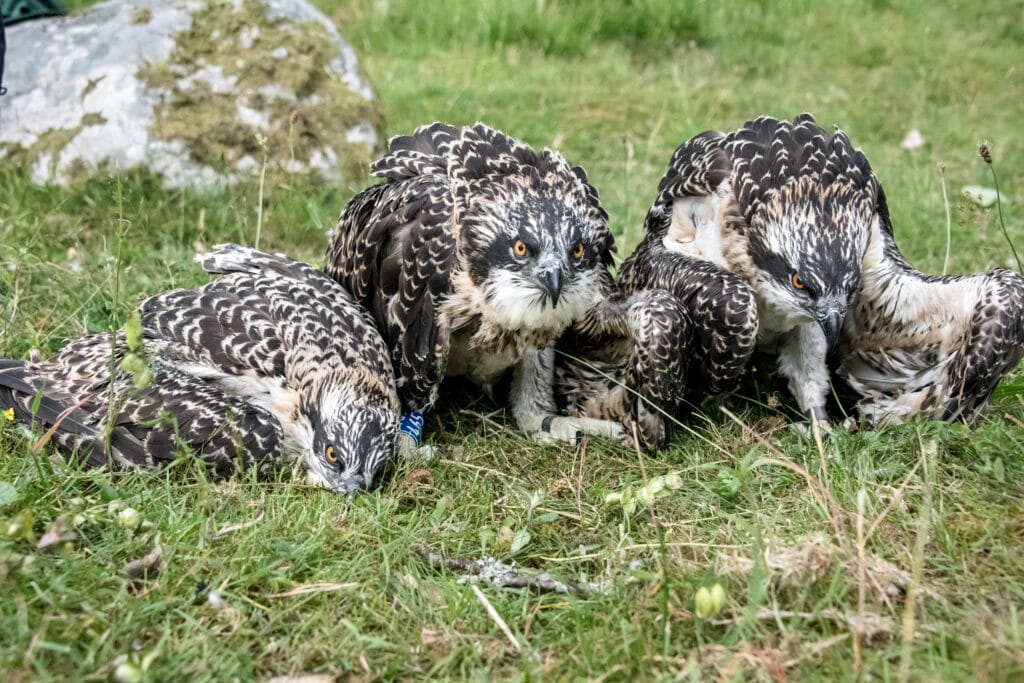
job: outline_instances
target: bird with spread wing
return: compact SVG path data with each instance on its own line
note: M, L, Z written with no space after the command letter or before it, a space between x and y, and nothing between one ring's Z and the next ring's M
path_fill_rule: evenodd
M228 244L197 258L208 272L224 274L201 288L172 290L146 299L140 306L141 335L125 330L75 339L48 361L0 360L0 406L13 409L17 420L43 426L56 445L92 466L151 467L167 464L190 450L218 476L228 476L238 468L294 460L304 467L308 483L351 494L374 485L391 461L398 427L398 403L388 351L368 314L328 275L293 259ZM133 368L126 360L132 355L144 364Z
M343 211L329 244L325 269L371 311L390 349L404 412L403 429L418 442L423 413L433 405L444 377L463 376L489 391L511 371L510 407L520 429L541 440L574 440L580 431L619 436L619 423L557 416L553 394L554 342L564 329L599 301L613 242L597 193L580 167L571 167L561 154L548 149L538 151L483 124L460 128L436 123L418 128L412 135L393 138L385 155L372 165L371 172L385 180L356 194Z
M884 193L865 156L841 130L830 135L805 114L789 122L763 116L730 133L706 132L682 143L673 155L645 223L645 237L619 270L619 296L591 313L574 331L574 345L596 362L559 367L559 394L570 398L570 408L593 417L637 416L637 409L623 411L624 394L635 393L678 417L705 397L735 387L756 348L773 353L798 407L813 419L827 419L826 405L833 377L852 388L861 409L871 421L898 420L920 414L938 419L971 421L979 415L1000 379L1017 365L1024 351L1024 277L1001 268L970 276L930 276L913 269L897 248ZM675 391L649 392L638 374L652 374L636 361L638 342L661 328L652 351L671 378L660 381ZM628 314L645 297L658 300L648 313L663 318L662 326L638 335ZM648 444L665 440L664 418L648 417ZM634 350L615 355L601 335L617 329L621 348Z

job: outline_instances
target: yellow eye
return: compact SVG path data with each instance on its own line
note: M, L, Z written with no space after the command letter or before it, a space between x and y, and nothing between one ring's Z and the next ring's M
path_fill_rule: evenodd
M791 277L792 284L796 289L801 290L805 288L805 285L797 273L794 272Z
M327 460L331 463L337 463L337 458L335 454L333 445L328 445L325 452L325 456Z
M518 257L522 257L526 256L527 252L527 247L525 243L520 240L516 240L513 246L513 250L514 254Z
M572 253L572 257L577 260L581 259L584 254L584 246L582 242L577 244Z

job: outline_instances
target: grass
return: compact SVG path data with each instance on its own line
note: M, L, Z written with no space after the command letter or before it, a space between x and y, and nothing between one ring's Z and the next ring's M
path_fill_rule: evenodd
M133 474L77 471L46 450L34 454L10 423L0 428L0 479L15 490L0 488L0 668L9 680L108 678L122 661L143 665L150 680L255 678L317 671L353 680L412 678L815 680L1019 680L1024 674L1024 454L1022 380L1010 379L978 428L925 422L832 438L823 447L785 425L784 411L735 396L725 404L767 441L765 445L709 403L665 452L645 458L597 439L582 448L534 446L459 412L496 407L477 397L445 404L428 418L427 439L440 450L435 463L405 466L384 490L348 502L323 491L245 478L215 485L184 463L169 472ZM436 119L462 124L482 119L536 145L553 145L587 169L609 211L622 256L637 242L648 205L674 146L704 129L733 128L760 112L788 117L809 109L823 125L840 124L865 151L886 188L900 244L915 265L939 273L946 255L945 214L937 162L944 161L953 217L951 273L1013 264L996 217L959 198L958 187L990 180L975 145L988 139L1008 203L1003 208L1007 232L1021 243L1024 148L1019 132L1024 9L1019 3L839 2L718 3L530 1L425 3L405 0L319 1L354 44L380 97L390 135ZM261 203L257 183L212 196L166 191L145 174L129 173L65 189L31 186L23 169L0 170L0 357L25 357L33 347L50 354L71 336L105 330L147 293L206 281L190 261L195 242L254 241L259 221L262 246L318 262L337 213L359 185L309 188L269 169ZM496 557L602 587L581 598L480 587L520 647L516 648L470 587L428 565L413 549L420 542L450 558ZM685 486L628 515L604 496L679 471ZM694 595L719 582L726 592L722 613L697 620ZM40 551L35 543L59 518L75 524L75 537ZM133 580L124 566L160 547L159 574ZM911 153L898 144L910 128L920 129L927 144ZM122 507L137 509L146 523L132 531L117 521ZM281 595L319 583L319 591ZM216 530L248 524L219 538Z

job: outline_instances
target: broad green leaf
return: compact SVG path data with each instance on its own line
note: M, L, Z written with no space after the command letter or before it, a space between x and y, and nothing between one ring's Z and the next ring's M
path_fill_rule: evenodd
M521 529L515 533L511 543L510 552L513 556L521 550L530 542L531 536L526 529Z
M13 485L5 481L0 481L0 507L3 507L12 503L17 499L17 491Z
M988 208L994 205L998 199L1003 203L1009 203L1006 195L997 191L996 189L982 186L962 186L961 193L982 208Z

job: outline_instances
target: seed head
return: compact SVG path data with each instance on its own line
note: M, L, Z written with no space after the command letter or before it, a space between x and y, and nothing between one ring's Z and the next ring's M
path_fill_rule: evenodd
M978 144L978 153L985 163L992 165L992 158L990 150L988 145L985 141Z
M698 618L703 619L708 619L717 615L721 610L724 605L726 596L725 591L721 584L716 582L710 589L706 587L701 587L697 592L695 596L695 613Z

